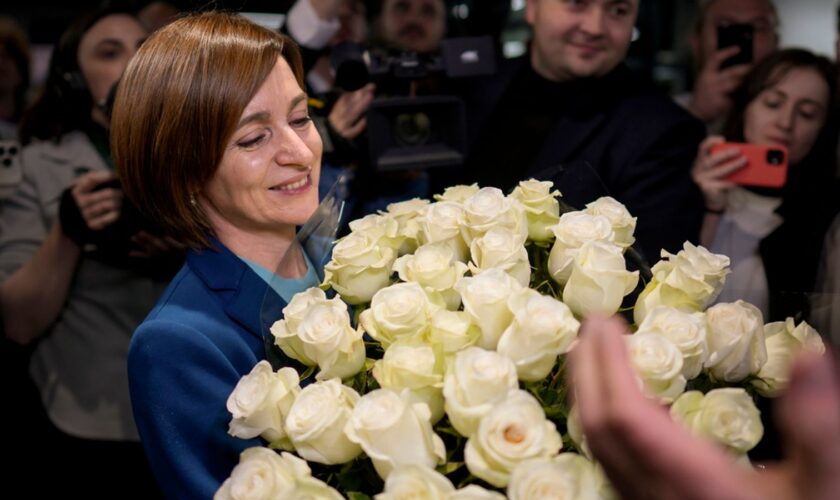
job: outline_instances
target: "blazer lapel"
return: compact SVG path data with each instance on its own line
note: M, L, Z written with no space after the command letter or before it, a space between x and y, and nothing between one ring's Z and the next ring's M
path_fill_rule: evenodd
M212 238L213 248L197 252L190 252L187 259L191 268L205 283L208 287L216 292L224 306L225 313L251 334L264 340L273 322L282 317L282 310L286 304L269 286L240 259L236 256L219 241Z

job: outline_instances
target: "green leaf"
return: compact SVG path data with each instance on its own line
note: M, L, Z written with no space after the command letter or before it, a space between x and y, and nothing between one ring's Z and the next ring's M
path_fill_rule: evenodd
M353 491L351 492L346 492L346 496L348 500L370 500L373 498L372 497L364 493Z

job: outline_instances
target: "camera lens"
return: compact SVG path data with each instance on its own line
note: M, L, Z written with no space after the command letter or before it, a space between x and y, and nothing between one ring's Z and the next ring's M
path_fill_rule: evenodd
M767 151L767 163L770 165L781 165L784 161L784 152L780 150L775 149L771 149Z
M422 112L415 113L402 113L396 116L395 131L396 141L405 146L414 146L426 144L431 134L430 120L427 114Z

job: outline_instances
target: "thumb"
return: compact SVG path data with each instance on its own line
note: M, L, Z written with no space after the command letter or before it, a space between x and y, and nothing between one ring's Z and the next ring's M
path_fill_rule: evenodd
M809 489L821 490L833 484L834 491L838 491L840 480L840 381L831 354L820 355L816 353L803 351L798 357L792 369L790 383L786 393L779 402L778 419L786 442L788 455L796 462L798 469L809 476L803 485L807 484ZM812 498L823 498L817 495Z

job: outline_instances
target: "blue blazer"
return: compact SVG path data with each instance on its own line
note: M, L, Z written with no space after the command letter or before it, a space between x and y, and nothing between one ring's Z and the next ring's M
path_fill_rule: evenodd
M245 440L227 435L231 415L226 408L227 398L241 377L250 372L257 362L267 358L263 334L274 320L279 319L285 303L242 261L216 240L214 250L188 253L186 262L156 306L132 337L128 355L129 384L133 409L140 436L152 469L166 497L182 499L210 499L238 462L240 452L249 447L262 444L259 439Z

